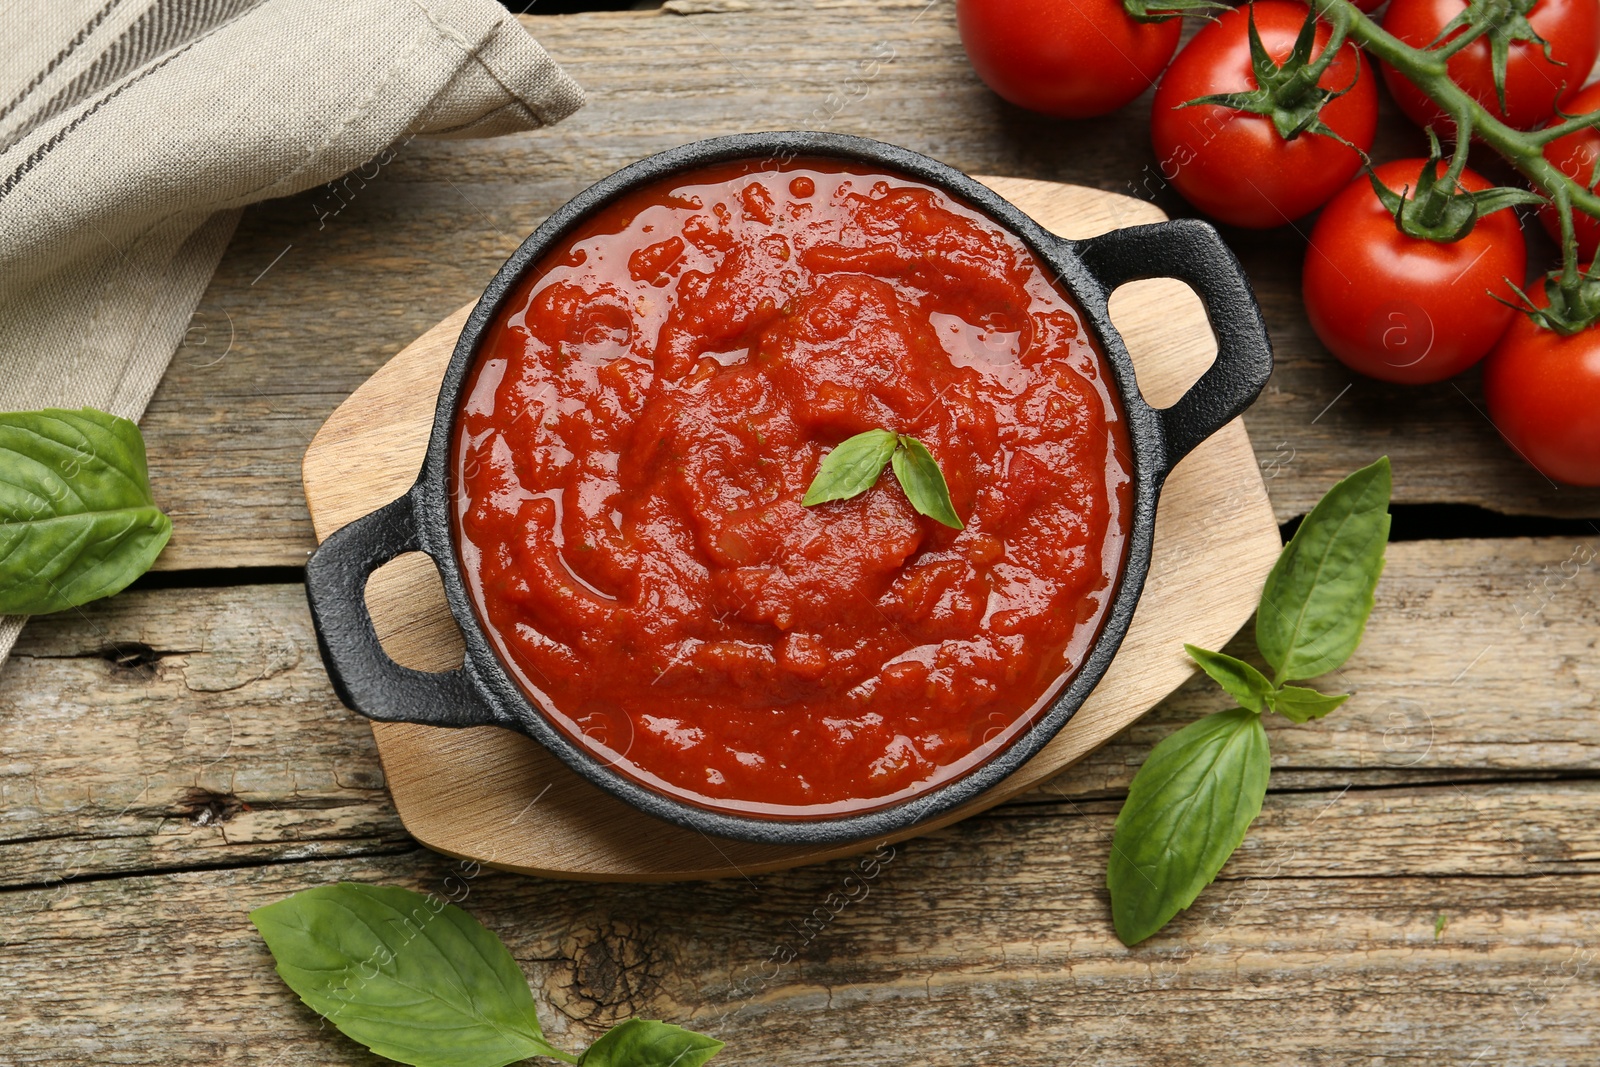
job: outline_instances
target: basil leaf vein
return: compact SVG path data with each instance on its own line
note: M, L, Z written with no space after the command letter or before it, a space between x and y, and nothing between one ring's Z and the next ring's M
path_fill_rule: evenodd
M382 1056L418 1067L499 1067L538 1055L574 1060L544 1040L526 978L510 953L495 935L456 906L397 887L344 883L307 890L252 912L250 916L274 956L278 973L303 1001L348 1036Z
M1302 723L1323 717L1349 699L1349 694L1327 695L1313 689L1288 685L1283 685L1270 694L1267 701L1271 710L1297 723Z
M630 1019L609 1030L591 1045L578 1060L580 1067L700 1067L723 1048L723 1042L664 1022L636 1019Z
M948 527L959 530L965 528L953 506L947 484L936 461L923 443L913 438L899 435L899 447L892 455L893 470L907 497L916 511Z
M1391 520L1387 510L1393 483L1387 456L1339 481L1312 509L1278 559L1266 581L1256 619L1256 645L1276 673L1275 681L1313 678L1339 668L1357 648L1374 603L1374 591L1382 570Z
M803 507L854 497L872 486L896 449L897 435L886 429L874 429L851 437L837 445L823 460L802 501Z
M68 609L120 591L149 568L171 536L171 521L153 504L142 437L134 422L86 407L76 412L57 409L0 414L0 614L42 614Z
M1202 669L1245 708L1254 712L1261 712L1274 688L1272 683L1251 664L1223 653L1209 651L1186 643L1184 649Z
M1259 714L1238 708L1206 716L1160 741L1135 776L1126 801L1116 821L1107 876L1115 930L1122 941L1130 947L1155 933L1179 911L1188 907L1223 867L1261 809L1270 772L1270 752Z
M886 463L890 465L908 500L917 512L958 531L964 527L954 508L942 471L925 445L917 439L884 429L874 429L856 435L840 443L822 461L801 502L804 507L854 497L875 485Z

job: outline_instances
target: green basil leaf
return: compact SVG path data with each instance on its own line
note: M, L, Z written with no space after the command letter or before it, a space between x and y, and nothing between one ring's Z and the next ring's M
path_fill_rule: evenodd
M589 1047L579 1059L580 1067L700 1067L724 1047L721 1041L663 1022L635 1019L630 1019L611 1029Z
M803 507L850 498L867 490L875 483L896 447L897 435L885 429L874 429L848 438L833 449L823 460L802 501Z
M1306 517L1267 577L1257 614L1256 635L1258 648L1276 673L1275 682L1317 677L1341 666L1357 648L1374 602L1374 590L1382 571L1390 524L1387 508L1391 490L1390 464L1386 457L1346 477L1329 491Z
M250 914L276 960L278 973L303 1001L348 1036L382 1056L418 1067L500 1067L538 1054L573 1060L544 1041L526 978L502 942L467 913L443 901L396 887L344 883L306 890Z
M898 437L899 445L892 457L893 470L907 497L916 511L944 525L959 530L965 528L954 509L944 477L932 455L919 440L902 435Z
M1270 681L1249 663L1223 653L1208 651L1186 643L1184 647L1190 656L1204 671L1245 708L1256 713L1261 712L1273 687Z
M1349 694L1329 695L1323 694L1313 689L1287 685L1272 691L1267 700L1268 706L1275 712L1297 723L1302 723L1323 717L1349 699Z
M1117 936L1130 947L1154 934L1179 911L1189 906L1240 844L1262 805L1270 772L1270 752L1260 716L1242 707L1204 717L1159 742L1134 777L1127 799L1115 823L1107 879Z
M0 614L48 614L117 593L149 568L170 537L171 521L154 506L148 480L144 444L135 423L87 407L79 411L51 410L0 414Z

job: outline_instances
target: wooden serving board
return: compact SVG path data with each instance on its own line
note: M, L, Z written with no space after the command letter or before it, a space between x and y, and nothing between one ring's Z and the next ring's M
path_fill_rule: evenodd
M594 880L661 881L747 875L864 851L879 841L829 847L782 847L717 839L653 819L581 779L530 738L495 727L459 729L375 723L373 727L391 795L406 827L423 844L444 853L523 873ZM1249 618L1280 547L1278 529L1243 423L1236 420L1194 451L1169 477L1158 511L1153 562L1131 629L1105 678L1061 733L1022 769L965 807L899 835L906 838L955 822L1035 786L1090 752L1166 696L1192 673L1182 642L1220 648ZM440 383L470 304L407 346L349 397L318 431L302 461L305 494L318 539L408 491L421 467ZM1128 344L1145 397L1158 407L1172 403L1210 365L1217 349L1198 300L1183 283L1162 279L1129 284L1112 296L1112 317ZM367 588L368 603L383 645L398 662L417 669L447 670L461 663L463 645L430 559L414 552L375 571ZM1152 204L1115 194L1063 184L1011 178L979 178L1047 228L1072 239L1165 218Z

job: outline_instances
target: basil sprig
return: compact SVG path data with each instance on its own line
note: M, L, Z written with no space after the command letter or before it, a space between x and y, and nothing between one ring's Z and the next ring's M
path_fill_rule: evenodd
M155 507L148 479L144 443L135 423L91 408L73 411L55 409L0 414L0 614L50 614L119 592L150 567L171 536L171 521Z
M278 973L303 1001L348 1036L386 1058L417 1067L499 1067L532 1057L546 1057L587 1067L699 1067L722 1048L722 1042L661 1022L633 1019L612 1028L579 1056L557 1049L544 1038L526 978L503 942L464 911L442 900L397 887L342 883L308 890L254 911L249 915L275 957Z
M1241 706L1202 718L1159 742L1136 774L1115 825L1107 875L1116 933L1131 946L1153 935L1212 882L1262 807L1270 772L1270 752L1260 713L1269 710L1299 723L1324 716L1349 698L1285 682L1319 676L1339 668L1358 646L1373 605L1390 528L1391 470L1386 456L1337 483L1308 514L1268 575L1257 613L1256 644L1274 677L1235 657L1185 644L1188 654Z
M699 1067L723 1047L723 1043L698 1033L660 1022L630 1019L614 1027L590 1045L577 1062L584 1067Z
M913 507L919 513L956 530L965 528L953 506L946 481L935 459L923 443L914 438L885 429L874 429L856 435L840 443L823 460L801 503L806 507L851 498L873 487L886 464L892 466L895 476Z

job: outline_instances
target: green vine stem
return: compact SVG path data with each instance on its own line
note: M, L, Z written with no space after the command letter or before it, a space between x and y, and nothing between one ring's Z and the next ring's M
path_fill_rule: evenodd
M1543 130L1519 131L1508 126L1452 81L1447 72L1447 59L1466 44L1471 28L1437 49L1420 49L1409 46L1383 30L1348 0L1309 0L1314 9L1330 22L1336 36L1342 30L1374 57L1396 69L1447 114L1455 125L1459 145L1469 144L1473 135L1496 151L1564 212L1574 207L1600 220L1600 194L1563 173L1541 153L1548 143L1578 130L1600 125L1600 112L1574 117ZM1458 175L1465 160L1465 148L1459 148L1451 162L1450 176Z

